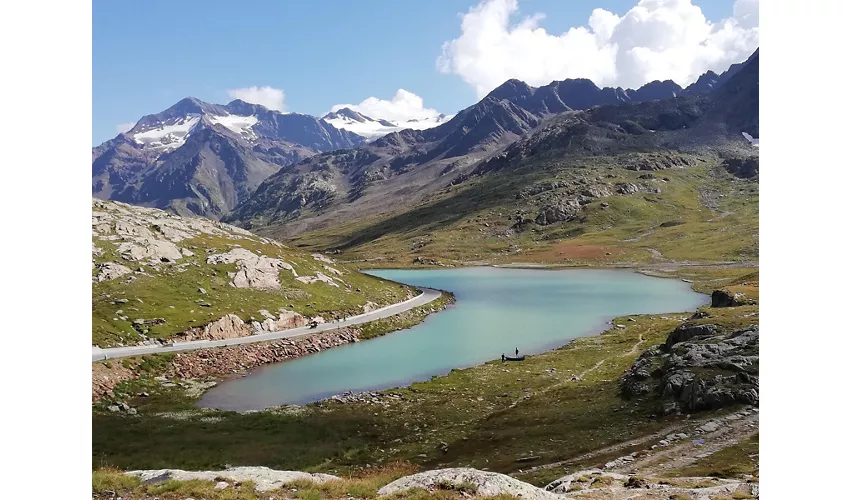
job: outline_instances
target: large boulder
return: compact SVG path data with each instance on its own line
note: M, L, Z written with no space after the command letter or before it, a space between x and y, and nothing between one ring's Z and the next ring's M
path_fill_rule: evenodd
M270 469L266 467L235 467L220 471L186 471L178 469L143 470L128 471L124 474L139 477L144 483L153 483L160 482L170 479L182 481L194 480L217 481L221 478L237 482L251 481L255 483L257 491L268 491L278 489L288 483L300 480L310 481L319 484L332 480L338 480L338 477L326 474L308 473L297 471L281 471Z
M297 277L297 273L291 265L280 259L272 258L262 255L258 255L246 249L238 247L225 253L212 255L207 258L207 264L228 264L237 263L238 271L233 275L231 285L237 288L276 289L280 288L279 274L280 270L287 270Z
M98 273L94 280L100 282L116 279L130 273L131 269L118 263L110 262L101 264L97 264Z
M379 495L389 495L401 493L414 488L433 490L450 486L474 485L476 494L482 496L488 496L507 495L532 500L555 500L562 497L506 475L493 472L483 471L471 468L449 468L423 472L398 479L381 488L378 492Z
M711 307L737 307L737 306L753 304L754 300L748 299L743 293L734 293L725 289L713 291L711 297Z
M568 221L576 219L581 211L581 204L576 200L571 199L569 200L562 200L554 204L545 207L535 219L535 223L539 225L547 225L559 222Z
M703 324L697 325L686 323L684 323L672 331L668 336L665 343L665 347L669 348L678 343L690 340L699 337L709 337L715 335L718 330L717 326L710 324Z

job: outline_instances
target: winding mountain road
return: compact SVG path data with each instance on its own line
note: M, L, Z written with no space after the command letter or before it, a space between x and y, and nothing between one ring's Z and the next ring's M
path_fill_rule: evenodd
M294 337L352 326L392 316L434 301L441 295L440 291L423 287L419 287L423 292L416 297L340 321L321 324L314 328L307 326L236 338L217 340L202 340L182 342L177 342L170 346L158 344L101 349L93 346L92 351L92 362L147 354L190 351L200 349L253 343Z

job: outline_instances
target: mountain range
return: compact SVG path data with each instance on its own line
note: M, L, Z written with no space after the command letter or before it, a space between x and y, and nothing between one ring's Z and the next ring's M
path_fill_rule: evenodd
M263 228L280 238L410 207L430 195L503 163L514 160L531 151L566 149L572 154L602 154L623 151L701 147L710 143L718 147L729 141L744 143L743 131L757 136L757 105L758 52L744 64L736 65L719 77L704 76L687 90L658 81L631 92L599 88L587 79L567 80L536 88L518 80L509 80L474 105L463 110L447 122L432 129L396 131L355 149L319 154L290 167L283 168L260 185L254 194L225 217L229 221L246 227ZM756 81L755 108L735 104L741 85L750 86ZM748 117L727 123L726 118L739 112Z
M93 149L92 178L92 193L95 197L166 209L181 215L200 215L216 219L227 213L251 194L261 182L284 166L294 163L319 152L355 147L363 143L365 138L348 131L335 128L323 120L308 115L277 112L258 105L236 100L224 106L206 103L194 98L185 98L163 112L142 117L132 129Z
M403 121L395 121L371 118L350 108L345 107L325 115L321 118L337 128L347 130L362 136L368 140L372 140L392 132L395 132L406 129L422 130L435 127L453 118L444 114L416 119L410 119Z
M535 88L517 80L508 80L477 103L453 115L401 122L369 117L350 108L341 108L320 118L296 113L282 113L239 100L223 105L211 104L187 97L161 113L144 116L130 130L93 149L92 192L94 197L165 209L181 215L197 215L249 225L276 225L284 236L338 222L405 207L456 181L490 157L555 117L602 106L607 108L661 100L684 101L720 91L745 65L741 62L720 75L709 71L685 89L670 80L650 82L636 90L596 86L588 79L570 79ZM730 103L727 114L741 114L735 126L748 127L757 138L757 112L754 130L746 117L753 115L744 107ZM587 116L602 116L592 111Z

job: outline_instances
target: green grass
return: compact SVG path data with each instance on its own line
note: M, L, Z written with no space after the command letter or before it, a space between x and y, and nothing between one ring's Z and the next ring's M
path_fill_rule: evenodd
M651 247L667 259L703 262L753 260L758 259L758 183L735 178L718 167L713 160L699 161L696 167L653 172L657 179L666 178L667 182L639 179L644 173L623 169L620 157L532 160L509 172L492 174L480 179L474 178L462 184L431 196L423 202L402 212L368 218L298 235L292 239L296 245L314 249L342 249L341 259L355 260L362 267L409 266L417 256L450 264L472 261L503 263L514 261L552 263L566 265L603 265L618 262L653 262ZM576 181L599 178L612 185L619 182L653 183L661 188L661 194L640 193L596 199L586 207L581 220L544 226L531 225L528 229L511 236L503 235L515 222L515 213L520 212L533 220L547 196L567 191L563 188L522 199L515 198L522 188L544 181ZM615 247L619 252L613 256L574 257L557 253L558 243L574 245L599 245ZM709 193L713 202L704 201L700 193ZM275 227L260 229L274 235Z
M353 315L361 313L368 300L381 306L404 300L412 288L357 272L341 263L332 266L345 274L339 277L351 287L333 287L323 283L306 284L296 281L289 271L280 271L282 287L278 290L239 289L230 285L228 273L236 271L236 264L206 265L206 255L228 251L235 243L251 251L280 256L294 267L300 276L314 274L317 270L329 274L323 266L306 253L287 248L280 248L257 239L243 238L233 240L218 236L205 235L179 243L184 247L192 248L194 257L184 257L179 264L163 264L158 272L143 264L150 276L139 275L131 282L121 279L92 284L92 343L103 347L139 341L142 333L151 338L168 338L193 327L200 327L229 313L235 314L245 321L265 319L259 312L262 308L275 314L280 307L296 311L306 316L322 315L327 319L336 315ZM98 241L99 246L110 249L98 261L122 261L114 256L114 242ZM150 319L161 318L164 322L140 327L133 324L134 319ZM198 288L203 288L208 293L202 294Z
M392 332L413 327L423 321L425 317L432 313L443 309L455 301L454 296L447 292L443 292L442 296L432 302L389 317L363 324L357 327L361 332L359 336L360 340L365 340L377 337Z
M695 462L687 467L668 473L672 477L702 476L724 478L738 478L744 475L758 475L759 438L757 434L752 437L710 455Z
M403 459L425 467L468 466L502 472L514 472L522 468L560 461L615 443L653 433L680 417L658 417L654 400L625 401L618 393L619 376L645 348L662 342L679 322L674 319L679 313L664 321L658 316L633 316L636 321L614 320L629 327L579 339L559 349L527 358L523 363L502 364L497 360L386 392L400 395L400 400L383 405L326 403L309 405L305 413L294 415L276 412L238 413L201 411L193 407L191 398L178 399L176 388L142 398L129 401L139 409L140 418L127 418L99 410L93 411L93 463L128 468L162 468L213 469L229 465L263 465L280 469L346 473ZM728 323L741 325L757 321L757 317L740 317L755 306L711 310L711 314L727 315ZM585 375L580 382L571 382L571 377L593 368L602 360L602 364ZM176 419L162 414L166 412L182 412L184 418ZM516 458L538 456L536 461L518 463ZM736 275L714 283L729 284ZM716 279L711 272L706 271L705 279ZM448 451L442 451L440 442L448 443ZM541 484L545 478L539 476L534 484ZM742 269L737 277L751 272Z

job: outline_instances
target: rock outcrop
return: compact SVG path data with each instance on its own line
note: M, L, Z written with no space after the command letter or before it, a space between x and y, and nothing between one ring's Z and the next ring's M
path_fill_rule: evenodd
M221 318L200 328L192 328L178 336L178 341L204 340L216 340L243 337L251 335L254 333L251 327L240 318L233 314L227 314Z
M665 345L668 349L677 343L690 340L694 338L709 337L715 335L718 329L717 326L710 324L702 324L696 325L689 323L684 323L676 328L668 336L665 343Z
M449 468L423 472L398 479L379 489L378 494L383 495L399 494L414 488L433 490L450 486L464 486L473 485L476 489L475 494L482 496L508 495L530 500L557 500L559 496L506 475L497 473L468 468Z
M661 477L646 477L606 472L599 469L591 469L576 472L557 479L546 486L545 491L556 493L558 498L571 497L589 499L636 500L694 498L701 500L728 498L758 498L758 484L736 479L720 479L712 477L695 477L672 479Z
M756 302L748 298L742 293L734 293L728 290L723 289L713 291L711 297L711 307L735 307L745 305L750 305Z
M96 281L101 282L119 278L132 272L130 268L114 262L109 262L95 265L98 270L98 273L95 278Z
M547 225L559 222L567 221L575 219L581 211L581 205L577 200L571 199L567 199L545 207L541 213L535 219L535 223L539 225Z
M335 287L339 287L339 285L335 282L333 278L321 272L317 272L315 276L300 276L295 279L299 281L308 284L322 282Z
M314 473L308 473L297 471L281 471L270 469L266 467L235 467L220 471L188 471L177 469L143 470L128 471L124 474L138 477L145 483L156 483L165 481L169 479L183 481L193 480L214 481L220 481L219 478L237 482L251 481L255 483L257 491L266 491L278 489L288 483L300 480L308 481L319 484L332 480L338 480L338 477L326 474Z
M280 270L287 270L297 277L297 273L291 265L279 259L256 254L244 248L235 248L225 253L212 255L207 258L207 264L237 264L238 270L232 277L231 285L237 288L252 288L266 290L280 288L279 274Z
M736 404L748 404L757 406L759 401L759 326L753 326L723 334L715 325L683 326L672 331L664 345L653 347L644 352L621 379L621 390L626 397L653 395L660 398L663 412L710 410Z

